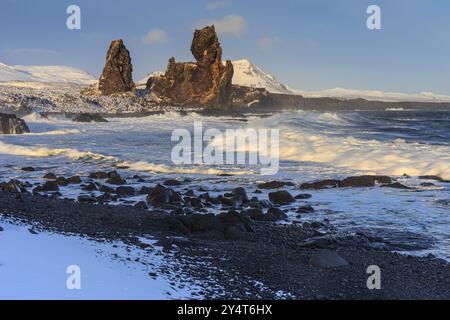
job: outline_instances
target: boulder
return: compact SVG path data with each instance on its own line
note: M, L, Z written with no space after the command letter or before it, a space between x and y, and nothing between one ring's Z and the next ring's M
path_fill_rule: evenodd
M350 177L343 180L338 183L339 188L351 187L358 188L370 187L374 187L377 183L382 184L391 184L393 179L387 176L374 176L366 175L364 176L360 176Z
M232 92L232 81L234 70L231 61L222 62L222 50L214 26L209 26L195 32L191 47L191 51L197 62L177 63L174 58L170 58L167 70L164 75L150 78L147 83L147 89L159 98L169 104L178 105L225 109L231 108L232 104L231 94Z
M318 190L323 189L336 188L338 185L340 181L339 180L327 179L328 180L323 180L314 182L304 183L299 187L302 189L314 189Z
M315 209L310 205L306 205L308 206L303 206L298 208L296 212L299 213L314 213L315 211Z
M295 184L291 182L272 181L268 182L267 182L259 184L258 187L260 189L278 189L282 188L286 186L295 186Z
M48 180L56 180L57 178L57 176L53 173L46 173L48 174L44 175L43 179Z
M0 113L0 134L19 134L30 133L30 129L29 128L23 119L18 118L14 115Z
M183 200L181 196L176 192L171 189L166 187L162 185L158 185L154 188L153 188L147 197L147 202L155 207L161 207L165 205L172 204L179 204L183 203Z
M122 39L112 41L107 54L105 66L102 74L99 80L98 89L102 95L110 95L116 93L123 93L135 90L135 85L132 78L133 67L131 61L130 53L125 46Z
M75 117L72 121L77 122L87 123L94 122L108 122L108 121L98 114L94 114L84 113Z
M122 196L134 196L136 193L135 189L133 187L125 186L121 186L117 188L116 187L115 193Z
M94 172L96 173L91 173L89 176L89 178L94 179L100 179L105 180L103 179L108 179L108 174L105 172Z
M280 205L287 205L291 203L295 202L295 200L292 195L288 192L284 190L279 191L270 193L269 194L269 199L272 203Z
M278 221L283 220L288 218L288 217L285 212L277 208L270 208L268 211L266 216L267 220L272 221Z
M108 178L106 182L107 183L114 185L125 185L126 183L126 181L116 172L114 171L108 174Z

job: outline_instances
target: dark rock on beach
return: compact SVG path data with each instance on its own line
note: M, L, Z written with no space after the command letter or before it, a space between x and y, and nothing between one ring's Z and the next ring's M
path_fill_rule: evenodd
M114 185L124 185L127 183L117 172L113 171L108 174L108 178L106 181L106 183Z
M258 188L261 189L279 189L288 186L295 186L295 184L291 182L273 181L269 181L271 182L267 182L259 184L258 183Z
M97 122L97 123L104 122L108 122L108 121L98 114L94 114L84 113L78 116L73 119L74 122L80 122L84 123Z
M287 191L284 190L280 191L269 193L269 198L272 203L282 205L287 205L292 203L296 201L295 200L291 194Z
M321 189L325 189L334 188L338 187L340 181L339 180L327 179L328 180L323 180L315 182L305 183L301 184L300 188L303 189L317 189L317 190Z
M393 179L387 176L372 176L366 175L368 176L360 176L350 177L343 180L338 183L338 186L341 188L351 187L356 188L370 187L374 187L377 183L382 184L391 184Z
M15 115L0 113L0 134L19 134L30 133L30 129L29 128L23 119L17 118Z

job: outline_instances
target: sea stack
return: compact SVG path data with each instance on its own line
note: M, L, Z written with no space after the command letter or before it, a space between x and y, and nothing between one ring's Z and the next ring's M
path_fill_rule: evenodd
M31 132L24 120L16 117L15 115L7 114L0 113L0 134L22 134Z
M147 84L147 88L160 99L170 104L211 108L218 109L226 109L231 108L232 104L231 94L232 92L232 81L234 70L231 61L222 62L222 50L214 26L208 26L200 30L195 30L191 51L197 62L177 63L173 57L169 61L166 73L162 76L153 77L148 80Z
M102 95L110 95L116 93L123 93L135 90L135 85L132 78L133 66L132 66L130 54L128 50L125 46L122 39L120 39L112 42L107 53L106 62L103 72L99 80L99 84L98 88Z

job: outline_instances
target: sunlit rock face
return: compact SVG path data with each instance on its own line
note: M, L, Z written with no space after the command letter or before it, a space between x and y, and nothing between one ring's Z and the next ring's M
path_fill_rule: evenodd
M122 39L120 39L112 42L108 51L106 59L106 63L102 74L99 80L99 84L98 89L102 95L110 95L116 93L122 93L134 90L135 86L132 77L133 68L129 51L125 46Z
M231 108L232 104L231 94L232 90L232 80L234 72L231 61L222 62L222 50L214 26L209 26L195 31L191 49L191 51L197 62L177 63L174 58L170 58L167 70L164 75L150 78L147 83L147 88L153 93L165 102L180 105L184 105L222 109L226 109Z

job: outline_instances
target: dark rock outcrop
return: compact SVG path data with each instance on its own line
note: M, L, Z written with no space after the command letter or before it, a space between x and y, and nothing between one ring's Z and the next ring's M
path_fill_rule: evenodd
M108 122L108 121L98 114L94 114L84 113L74 118L72 121L77 122L87 123L94 122Z
M282 205L287 205L291 203L295 202L295 200L292 195L288 192L284 190L281 191L269 193L269 198L272 203Z
M22 134L31 132L24 120L16 117L15 115L7 114L0 113L0 134Z
M218 109L227 109L232 107L232 80L234 73L234 69L231 61L226 61L225 66L222 61L222 50L214 26L209 26L195 31L191 51L196 60L196 63L177 63L174 58L170 59L165 75L156 77L151 77L147 83L147 89L165 102L170 104L187 106L204 107Z
M135 85L132 78L133 66L132 66L130 54L128 50L125 46L122 39L120 39L112 42L108 51L106 59L106 63L102 74L99 80L98 88L102 95L110 95L116 93L123 93L131 91L135 89Z

